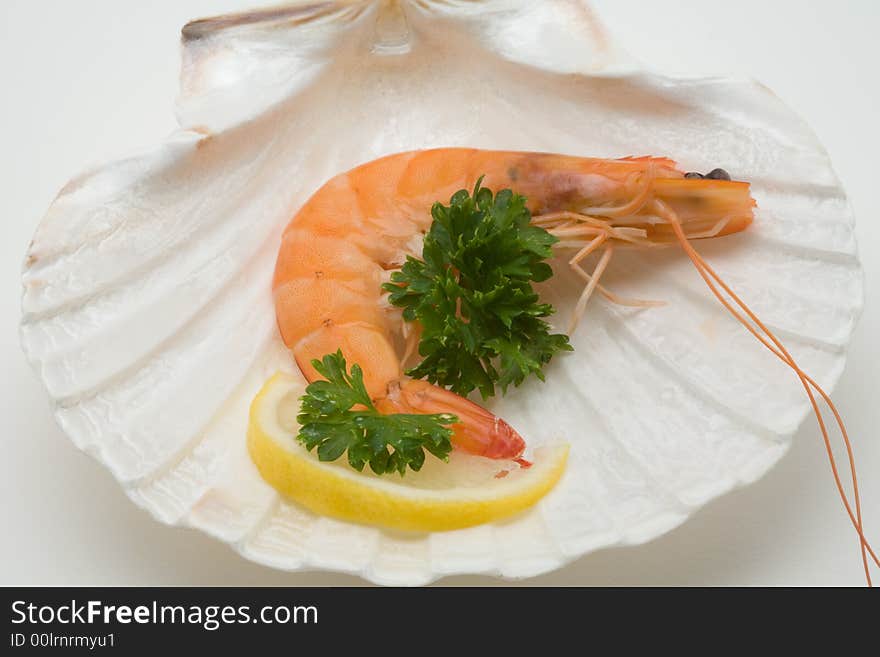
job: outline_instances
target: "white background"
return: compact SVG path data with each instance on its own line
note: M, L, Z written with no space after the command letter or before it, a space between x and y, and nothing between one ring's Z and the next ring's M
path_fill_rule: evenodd
M176 91L179 28L189 19L246 7L246 0L179 0L157 3L132 0L4 0L0 5L0 239L0 351L4 370L0 382L0 445L0 584L140 584L325 585L362 583L354 577L325 573L285 574L246 562L225 546L197 532L160 525L130 503L106 470L74 448L52 421L46 398L18 348L20 266L29 239L56 192L73 175L87 166L154 144L174 128L172 105ZM807 119L826 146L853 203L867 284L866 308L851 345L849 365L834 394L854 439L860 467L867 532L880 544L880 402L877 397L880 367L875 340L880 333L880 128L880 38L880 1L707 0L596 0L596 9L630 52L661 71L747 75L762 81ZM760 482L711 503L680 528L645 546L601 551L525 584L676 585L860 585L863 581L857 542L836 494L815 422L807 421L787 457ZM459 576L441 580L446 584L494 584L492 578Z

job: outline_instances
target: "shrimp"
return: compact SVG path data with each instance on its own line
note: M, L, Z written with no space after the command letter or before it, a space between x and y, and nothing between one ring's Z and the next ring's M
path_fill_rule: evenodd
M421 241L431 224L430 207L436 200L447 198L461 188L472 187L480 176L488 188L513 187L527 198L535 222L559 237L558 247L576 250L569 264L587 281L572 321L572 329L594 289L620 303L650 306L650 302L620 299L598 284L615 245L644 248L672 243L676 233L653 205L661 202L674 209L688 237L720 236L744 229L753 218L748 183L688 178L666 158L606 160L548 154L451 148L400 153L372 161L331 179L308 200L284 231L273 282L277 321L284 341L308 381L319 378L310 362L340 348L347 361L361 364L368 392L381 412L453 413L461 420L453 428L453 445L470 453L493 458L519 459L526 443L510 425L478 405L440 387L403 376L404 362L412 351L414 332L403 323L399 311L388 306L381 286L409 255L419 253ZM582 260L599 247L605 251L593 273L583 270Z
M617 304L648 307L662 302L621 298L599 282L617 248L650 249L679 244L717 300L766 348L794 371L804 388L819 423L838 493L857 533L867 582L871 584L867 555L880 567L880 560L864 535L853 451L843 421L829 396L799 367L785 347L696 251L690 240L720 237L745 230L752 221L754 204L748 183L733 180L720 168L705 175L680 171L674 161L663 157L630 157L612 160L542 153L443 148L399 153L366 163L329 180L306 202L284 230L273 281L277 322L283 339L308 382L320 378L310 361L340 349L348 362L362 365L365 385L378 410L385 413L453 413L460 419L452 428L455 448L489 458L522 460L525 441L509 424L475 403L428 382L406 378L403 373L419 330L404 323L399 310L388 304L382 286L410 255L417 255L431 223L430 208L435 201L448 198L458 190L472 188L480 177L488 189L512 188L527 198L533 221L559 238L555 248L573 251L567 263L585 283L568 326L571 333L595 292ZM846 446L854 497L852 505L842 484L817 396L831 409ZM602 252L592 272L583 269L583 261L595 252Z

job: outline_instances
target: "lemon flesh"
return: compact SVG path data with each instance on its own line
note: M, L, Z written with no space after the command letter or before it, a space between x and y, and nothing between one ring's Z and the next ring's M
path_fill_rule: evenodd
M553 488L563 474L568 454L568 445L556 445L535 449L532 467L522 468L512 461L501 461L453 452L448 463L428 455L421 471L379 477L368 471L358 472L347 465L344 457L334 462L322 462L296 440L298 399L304 392L304 385L298 378L278 372L266 382L251 404L247 440L249 452L262 477L283 495L316 513L344 520L402 530L427 532L458 529L511 516L533 505Z

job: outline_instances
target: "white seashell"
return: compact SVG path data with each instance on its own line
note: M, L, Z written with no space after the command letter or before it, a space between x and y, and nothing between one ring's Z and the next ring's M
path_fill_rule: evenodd
M316 516L284 501L262 481L246 454L244 436L248 403L266 375L292 365L276 334L270 284L280 229L322 181L365 160L407 149L455 145L564 152L594 156L669 155L693 171L722 166L753 185L758 217L749 231L698 247L828 391L844 369L845 349L862 305L862 279L848 202L815 136L780 100L754 82L720 79L671 79L642 71L610 43L592 14L579 1L402 2L328 2L197 21L185 27L179 132L153 151L78 176L63 189L35 234L24 272L22 343L55 404L55 417L74 442L110 468L133 500L163 522L194 526L229 543L251 560L289 570L321 568L352 573L385 584L422 584L451 573L485 573L518 578L546 572L592 550L613 545L641 543L672 529L710 499L762 476L783 454L809 409L795 378L717 306L681 252L620 254L606 280L620 294L669 300L667 307L628 312L595 299L573 340L576 353L554 361L546 384L521 387L493 406L534 445L563 438L574 445L568 471L560 485L533 510L508 522L425 536L405 536ZM577 283L562 272L544 291L567 318Z

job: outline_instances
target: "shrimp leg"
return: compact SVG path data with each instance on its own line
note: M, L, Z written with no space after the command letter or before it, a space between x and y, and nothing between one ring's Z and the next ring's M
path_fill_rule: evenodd
M571 335L585 310L586 306L609 262L613 253L613 243L608 242L587 284L578 300L567 331ZM599 236L579 253L571 262L572 265L579 265L579 260L606 241L605 236Z
M575 312L569 326L569 335L573 331L583 314L586 304L593 292L597 291L612 303L630 307L653 307L665 305L664 301L623 298L611 292L599 283L595 270L592 276L581 266L581 261L607 241L616 238L631 241L636 237L629 231L642 232L638 229L614 228L595 218L572 212L562 212L542 215L536 218L539 225L560 220L570 220L566 224L548 230L557 237L585 236L594 235L593 239L581 248L568 262L573 271L585 281L586 286L578 303L579 310ZM601 274L607 265L607 260L600 270L597 265L597 271ZM562 246L572 246L566 242L562 242ZM585 223L577 225L580 220Z

